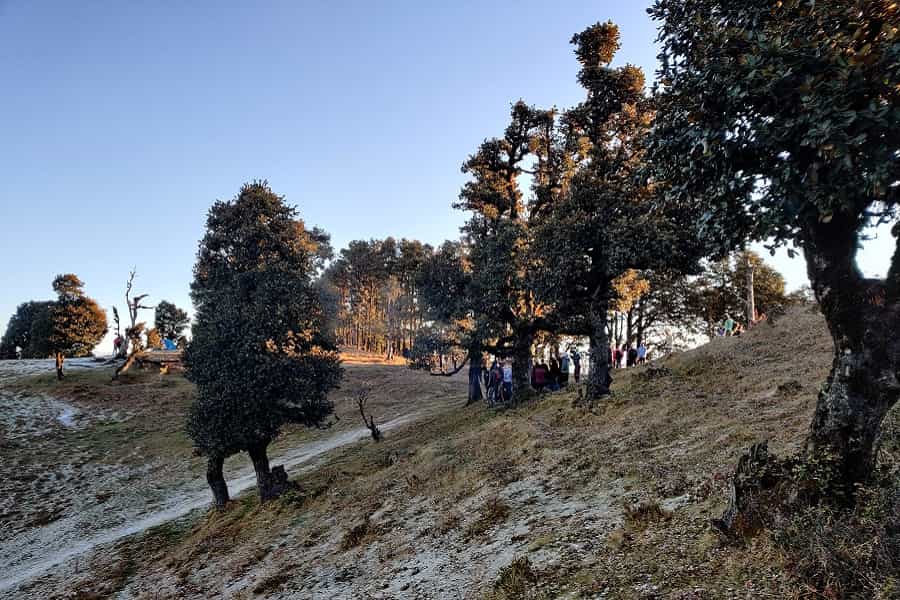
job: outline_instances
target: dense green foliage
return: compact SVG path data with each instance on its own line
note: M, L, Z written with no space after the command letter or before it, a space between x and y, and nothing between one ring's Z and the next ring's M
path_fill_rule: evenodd
M900 137L900 7L887 0L784 0L777 2L747 2L739 0L657 0L650 14L660 22L661 64L656 117L648 155L662 189L660 207L675 202L692 206L701 224L700 237L723 252L742 246L747 239L766 239L800 248L805 256L810 283L828 323L835 343L834 367L820 395L804 455L830 467L826 487L830 496L847 497L872 473L880 423L900 395L900 339L900 252L895 254L885 280L865 279L856 264L856 253L867 226L895 220L898 200Z
M155 309L154 320L155 327L162 338L167 338L173 340L178 340L182 335L183 330L187 327L190 321L189 317L186 311L182 310L172 303L162 299L157 305Z
M63 358L88 356L96 345L101 341L107 330L106 314L93 299L84 295L82 281L74 274L57 275L53 282L53 288L57 295L57 299L50 308L50 326L49 345L51 352L56 356L57 374L60 379L63 375Z
M16 358L16 349L21 348L21 358L45 358L51 355L49 340L51 329L51 309L53 305L53 301L29 301L19 305L10 320L5 333L0 341L0 359L9 359Z
M579 81L586 90L586 100L567 111L541 110L518 101L512 108L510 122L502 137L487 139L463 165L463 172L470 175L455 206L472 214L465 226L457 267L431 270L432 276L449 279L425 284L428 289L456 288L461 297L451 300L434 293L426 296L447 323L466 323L468 333L463 341L473 356L483 350L513 358L515 387L526 387L534 342L541 335L572 334L590 338L592 368L589 390L594 398L607 392L608 316L620 299L613 282L631 269L660 269L680 273L695 271L705 247L691 231L695 221L681 203L670 203L652 210L655 186L645 178L644 144L652 119L652 104L644 92L644 75L632 65L610 67L619 45L619 30L613 23L599 23L572 37L580 67ZM520 186L524 176L531 178L529 195Z
M209 211L206 234L201 242L191 288L196 314L192 340L185 353L186 375L196 384L197 395L189 415L188 432L197 447L214 460L242 451L249 452L256 468L262 499L277 494L265 454L266 448L288 422L318 427L333 410L326 393L338 385L342 373L331 333L325 328L325 313L315 280L330 252L327 234L317 229L308 230L295 214L264 182L246 184L232 202L216 202Z

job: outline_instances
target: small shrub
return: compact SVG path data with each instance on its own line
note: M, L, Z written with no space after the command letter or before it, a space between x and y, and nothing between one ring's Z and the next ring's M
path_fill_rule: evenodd
M493 592L487 596L488 600L511 600L531 597L538 579L529 559L523 556L501 569L493 586Z
M291 574L286 571L281 572L266 576L260 579L253 589L254 594L263 594L274 591L278 589L291 579Z
M521 479L521 473L513 462L507 457L498 457L486 465L485 470L491 477L504 486Z
M781 384L777 388L777 393L783 397L790 397L798 394L803 391L803 387L801 383L795 380L790 380Z
M341 549L345 551L358 546L368 537L377 533L376 529L371 525L370 521L367 517L363 522L355 526L346 533L343 538L341 544Z
M510 510L509 506L501 499L495 496L485 502L480 511L479 517L469 525L466 531L466 536L470 538L482 535L495 525L503 521L508 517Z

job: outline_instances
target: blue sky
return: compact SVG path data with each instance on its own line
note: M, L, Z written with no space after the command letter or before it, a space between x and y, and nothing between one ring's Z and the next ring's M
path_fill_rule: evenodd
M137 289L188 308L192 264L208 208L214 200L232 198L243 182L262 177L299 209L304 219L331 232L336 249L357 238L412 237L433 243L456 237L464 216L450 208L464 179L458 166L483 138L502 132L511 103L521 98L532 104L568 106L581 99L569 37L593 22L610 19L620 24L623 46L617 62L637 63L649 74L655 67L654 26L644 12L649 1L380 2L311 0L288 2L129 2L0 0L0 170L0 328L21 301L51 297L50 281L57 272L76 272L104 307L124 306L123 289L130 268L138 268ZM885 237L862 261L867 271L880 272L890 250ZM803 264L776 261L794 286L802 282Z

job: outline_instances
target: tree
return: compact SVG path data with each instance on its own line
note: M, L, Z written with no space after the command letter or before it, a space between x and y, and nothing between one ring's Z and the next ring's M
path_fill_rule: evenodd
M122 373L129 369L144 348L142 336L147 323L138 321L139 311L151 308L150 306L142 304L143 300L150 294L139 294L132 297L134 282L137 272L133 268L126 283L125 297L130 319L130 326L126 327L125 336L126 344L131 349L124 363L116 368L113 376L114 380Z
M226 456L247 451L255 469L260 499L265 501L280 495L287 483L283 468L270 468L266 449L287 423L321 426L333 408L326 394L338 385L342 372L332 334L326 328L327 316L315 281L331 251L327 234L317 229L307 229L295 212L263 182L244 184L235 200L216 202L209 211L205 233L199 248L191 290L196 315L191 339L184 356L187 377L196 385L196 397L190 409L187 430L197 448L208 457L207 476L217 507L228 501L228 492L221 468Z
M74 274L57 275L53 282L53 288L59 297L50 310L50 328L49 343L50 349L55 357L57 378L61 380L64 376L63 368L65 357L87 356L102 339L107 330L106 314L93 299L84 294L82 281Z
M468 252L469 248L464 243L447 241L424 263L419 274L418 283L421 298L426 308L426 316L434 323L420 331L411 349L410 366L433 368L431 358L436 356L440 358L458 348L466 353L466 359L460 367L469 363L467 405L483 400L481 385L482 355L491 336L498 334L488 319L475 317L484 307L475 289L477 279L473 274Z
M187 312L179 308L172 303L165 300L161 300L156 307L154 317L154 324L161 337L173 340L177 340L182 336L182 332L190 321Z
M551 170L567 163L543 155L552 138L541 140L540 133L546 133L547 121L552 121L554 112L538 110L520 101L512 106L509 124L502 137L486 139L463 164L462 171L470 175L470 180L465 183L455 207L473 213L463 228L466 248L466 316L472 319L468 351L470 358L470 384L478 377L481 367L481 353L486 350L513 359L513 386L521 391L528 388L531 353L535 334L547 325L544 318L545 308L535 293L531 278L533 267L529 261L531 237L528 209L519 181L522 174L535 173L535 185L542 195L533 197L549 204L553 191L559 189L562 175ZM527 168L528 157L537 159L539 169L533 172Z
M619 28L610 22L593 25L571 39L581 68L577 77L587 93L584 101L563 115L568 134L574 140L567 146L578 154L577 169L568 186L568 191L560 195L545 218L535 228L534 250L537 294L550 306L563 331L588 336L590 344L589 396L596 399L610 391L608 317L618 299L613 283L631 269L667 268L687 273L695 268L701 250L691 234L694 219L679 203L670 203L651 210L657 184L645 177L645 144L654 109L644 92L644 76L639 68L629 65L614 68L610 65L619 47Z
M611 331L610 337L616 346L626 345L630 346L635 340L642 341L642 335L638 335L638 328L635 321L638 316L638 310L641 306L641 299L650 292L650 283L643 273L634 269L628 269L611 282L612 291L610 305L611 321L607 328Z
M396 240L390 237L383 240L353 240L325 272L322 283L328 288L333 308L328 309L335 315L335 333L340 344L372 352L386 353L389 359L402 347L409 348L424 322L416 284L418 272L422 264L432 252L431 247L416 240Z
M684 300L691 317L705 322L704 333L711 338L715 335L716 328L723 322L727 315L738 318L747 312L747 273L752 265L754 275L753 286L756 313L762 314L789 303L789 299L785 292L785 284L783 276L768 264L757 254L751 251L741 251L725 258L708 263L702 273L690 282L690 286L684 290L686 296Z
M900 249L895 253L885 279L866 279L854 260L867 226L894 221L898 202L900 134L900 46L897 42L900 13L895 3L884 0L794 0L775 3L734 0L658 0L649 13L660 22L661 62L658 110L650 154L658 179L665 182L665 200L692 204L702 225L702 235L722 252L742 246L747 239L766 239L800 248L806 259L808 276L835 343L832 370L820 393L801 460L826 467L819 490L827 497L852 498L855 486L872 474L881 421L900 395Z
M49 344L51 308L53 301L29 301L19 305L15 313L10 319L5 333L0 341L0 359L9 359L16 358L16 347L20 348L22 358L45 358L52 353Z

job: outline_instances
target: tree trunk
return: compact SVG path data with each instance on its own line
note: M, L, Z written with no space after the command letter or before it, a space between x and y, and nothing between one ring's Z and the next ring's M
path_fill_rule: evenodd
M482 401L483 395L481 386L482 372L482 359L480 351L471 350L469 354L468 389L468 394L467 405Z
M806 455L831 466L847 494L852 496L854 484L864 482L872 472L875 460L875 449L883 418L900 396L900 336L900 298L890 291L883 280L866 280L858 270L855 260L857 241L855 224L836 217L829 223L818 223L804 245L809 277L834 341L834 357L827 383L819 395L806 446ZM892 264L892 272L900 265Z
M626 313L626 325L625 344L629 349L633 343L634 339L634 325L633 318L634 310L633 305Z
M267 442L261 442L252 446L248 449L248 453L252 461L256 475L259 496L261 502L266 502L276 498L282 494L287 487L287 480L285 470L280 466L270 469L269 461L267 455Z
M606 328L608 302L604 297L593 301L590 312L591 326L591 333L589 337L590 347L590 370L588 376L587 388L588 396L592 399L597 399L609 393L612 380L610 373L610 367L608 358L609 350L609 343Z
M223 469L224 457L217 455L209 455L207 462L207 480L212 492L216 508L223 508L229 500L229 493L226 481L223 474Z
M530 384L530 371L532 359L532 354L533 334L529 331L522 331L516 337L513 350L513 399L527 390Z
M639 301L638 299L636 319L636 340L638 347L644 343L644 339L647 323L646 325L645 304L643 296Z
M64 362L64 355L58 351L55 355L55 364L57 379L62 380L64 376L63 368Z

